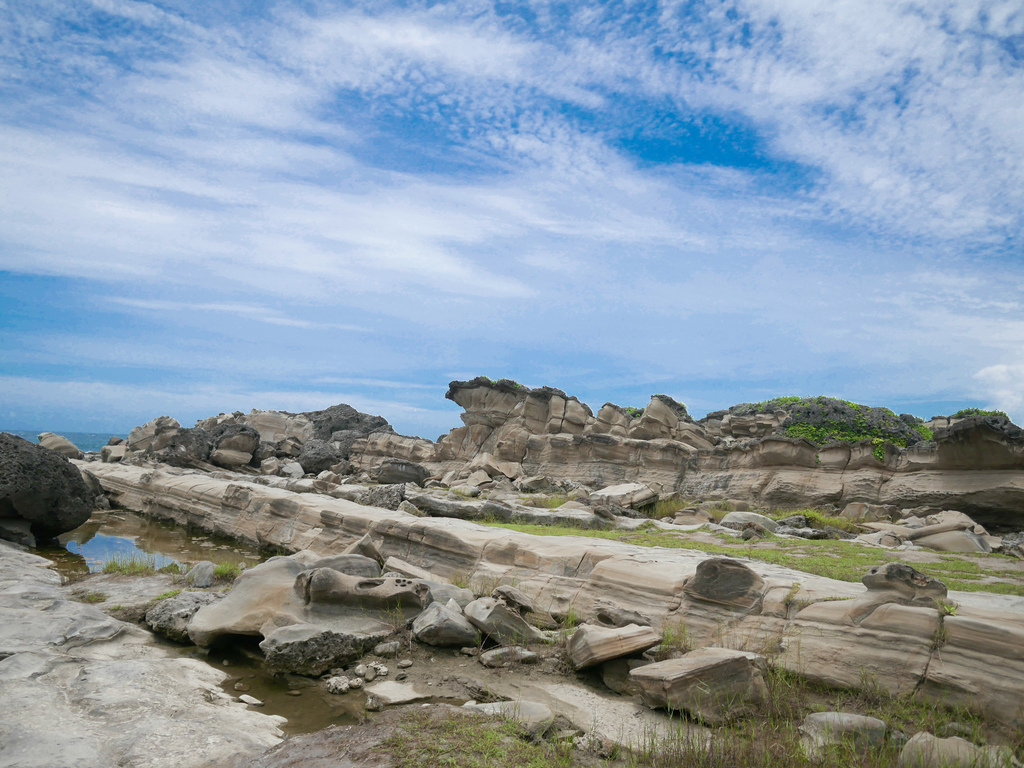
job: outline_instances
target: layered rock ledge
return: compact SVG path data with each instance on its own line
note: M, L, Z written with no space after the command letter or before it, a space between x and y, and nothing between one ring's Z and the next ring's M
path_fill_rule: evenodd
M965 706L1002 720L1024 723L1024 697L1018 684L1024 671L1024 598L976 593L950 593L948 597L960 605L953 616L937 600L944 589L891 567L867 576L864 585L835 581L764 563L728 560L711 563L705 552L640 547L585 537L539 537L447 518L423 518L315 494L300 493L188 471L109 464L90 465L111 500L131 510L290 552L309 550L320 557L339 553L369 533L384 557L398 558L442 578L478 584L513 582L543 612L589 618L613 610L641 617L657 630L670 626L685 632L693 644L771 652L777 664L813 680L853 689L870 683L894 694L912 694L928 700Z

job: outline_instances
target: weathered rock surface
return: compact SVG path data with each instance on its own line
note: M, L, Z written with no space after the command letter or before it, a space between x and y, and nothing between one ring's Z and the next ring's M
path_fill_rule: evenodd
M418 641L435 646L461 647L477 644L479 636L478 630L462 615L461 610L456 610L459 605L450 606L434 601L422 613L413 620L412 631Z
M91 606L65 600L58 575L44 566L49 562L0 544L0 694L5 710L0 722L0 765L25 767L74 766L78 768L107 768L114 765L130 765L142 768L208 768L253 759L281 740L283 719L248 711L220 690L223 673L199 661L172 657L140 629L107 616Z
M82 459L84 454L75 444L65 437L49 432L45 432L37 435L38 444L45 448L56 452L70 459Z
M332 623L331 628L308 624L295 624L270 631L260 645L266 660L267 667L273 671L318 676L332 668L345 665L361 657L392 634L392 630L371 619L350 616ZM341 626L347 623L349 627Z
M685 626L690 644L751 648L770 644L782 649L774 663L814 680L841 687L859 687L867 674L890 693L916 693L923 699L956 704L1004 718L1022 710L1022 695L1016 681L1023 678L1024 599L1008 595L951 592L948 597L960 605L955 616L941 616L928 586L890 585L891 579L881 578L884 589L830 580L758 561L745 564L756 575L741 592L739 605L713 601L717 589L685 589L709 555L695 550L653 549L593 538L533 536L452 519L420 518L319 495L304 494L179 470L156 470L122 464L89 464L114 502L125 507L264 545L319 552L337 552L370 534L383 555L400 558L444 579L465 578L470 583L513 583L547 613L564 616L571 610L583 621L610 612L641 615L659 632L664 625ZM281 557L258 567L283 570L278 587L244 610L236 602L232 620L201 628L199 620L211 607L200 609L189 629L207 632L205 642L221 631L255 635L271 615L291 613L293 621L317 623L293 593L294 577L310 563ZM215 607L230 606L256 567L243 573L230 595ZM760 601L754 600L761 579Z
M146 612L145 621L153 631L179 643L191 643L186 627L196 612L203 606L213 603L220 599L220 595L201 592L182 592L177 595L160 601Z
M909 740L901 752L898 765L902 768L1007 768L1017 764L1008 748L992 746L981 748L959 737L939 738L927 732L919 732Z
M580 626L569 640L567 650L574 667L578 670L612 659L641 652L658 644L661 640L661 635L649 627L630 624L619 628L610 628L584 624Z
M884 743L888 730L887 724L880 719L852 713L832 711L828 712L814 712L805 717L799 728L808 752L815 754L824 747L847 739L859 747L872 747Z
M29 541L24 540L26 532L22 531L23 542L34 546L34 540L42 541L74 529L88 520L92 512L95 493L90 491L79 469L60 454L7 433L0 433L0 519L28 524ZM4 529L0 526L0 536Z
M488 597L475 600L465 607L464 612L470 623L477 627L485 638L490 638L497 642L509 644L545 641L545 637L542 632L525 621L518 612L501 601Z
M642 697L650 706L685 712L707 724L719 724L748 715L762 706L767 697L767 690L760 672L765 659L753 653L723 648L703 648L689 653L680 658L655 663L634 669L630 673L630 679L640 687Z

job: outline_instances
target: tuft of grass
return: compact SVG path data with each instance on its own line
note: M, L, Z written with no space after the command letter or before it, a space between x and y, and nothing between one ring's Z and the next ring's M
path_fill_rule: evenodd
M648 516L654 518L659 519L668 516L672 516L683 509L693 505L693 501L687 498L673 497L660 499L648 509Z
M556 494L551 496L521 497L522 503L526 506L537 508L553 509L561 506L570 500L568 497L562 494Z
M115 554L108 556L103 567L103 573L121 574L131 576L149 576L155 574L157 570L157 558L152 555L133 553L129 554Z
M174 597L181 593L183 591L180 589L176 589L165 592L157 596L153 600L153 602L157 602L163 600Z
M570 743L530 742L522 728L513 722L487 719L466 712L435 713L423 709L411 711L409 715L379 747L397 765L407 768L435 768L442 766L453 768L569 768L574 765L574 752Z
M160 573L175 575L181 575L187 572L187 568L178 563L173 562L158 569L159 574Z
M244 563L229 561L218 563L214 570L214 578L221 580L233 580L237 578L245 568Z
M95 591L88 591L86 592L80 592L73 595L74 599L80 602L92 604L101 603L106 601L108 597L106 593Z

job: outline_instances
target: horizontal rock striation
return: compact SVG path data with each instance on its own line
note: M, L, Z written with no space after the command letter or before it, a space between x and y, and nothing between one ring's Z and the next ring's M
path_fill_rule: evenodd
M506 380L477 379L452 382L446 397L464 407L463 424L436 442L389 433L374 433L352 444L352 464L371 474L385 461L398 458L420 464L452 484L482 469L492 478L518 480L535 476L597 488L625 482L643 482L663 494L677 493L706 500L741 499L773 507L839 505L861 502L909 507L930 506L961 509L990 528L1024 525L1024 433L1004 417L988 415L950 421L926 441L927 429L914 418L822 398L801 406L807 413L783 410L767 413L720 412L694 423L683 406L665 395L656 395L642 412L607 403L595 414L576 398L549 387L530 389ZM796 415L807 420L799 424L835 424L838 418L888 436L907 447L880 438L817 444L806 438L784 434Z
M118 465L90 465L106 492L118 504L143 513L289 551L310 550L321 556L337 554L369 533L383 557L396 557L446 580L465 579L475 585L513 582L543 612L592 619L612 611L644 616L657 632L672 626L695 646L708 645L773 654L777 664L811 679L843 687L878 686L887 691L967 706L1001 719L1024 724L1024 696L1018 684L1024 672L1024 599L1001 595L950 592L949 598L960 604L955 616L948 616L937 601L944 589L912 571L886 568L870 574L863 585L834 581L759 562L722 561L698 551L652 549L585 537L539 537L447 518L423 518L314 494L304 494L185 471ZM728 575L727 590L707 575Z

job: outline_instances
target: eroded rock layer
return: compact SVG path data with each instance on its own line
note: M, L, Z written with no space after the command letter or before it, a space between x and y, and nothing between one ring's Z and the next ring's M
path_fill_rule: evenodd
M539 537L452 519L419 517L314 494L304 494L180 470L102 464L94 469L104 489L116 503L143 513L289 551L310 550L318 556L335 555L369 534L384 557L397 558L444 578L478 584L513 582L542 611L557 617L571 612L585 619L613 610L645 616L656 630L676 626L695 646L712 645L773 654L777 663L808 678L843 687L878 686L887 691L967 706L1001 719L1024 723L1024 695L1017 684L1024 672L1024 599L1002 595L951 593L947 596L960 604L955 616L947 615L940 602L943 589L910 569L886 568L867 575L864 586L835 581L764 563L723 561L698 551L652 549L585 537ZM727 588L707 575L728 575Z

